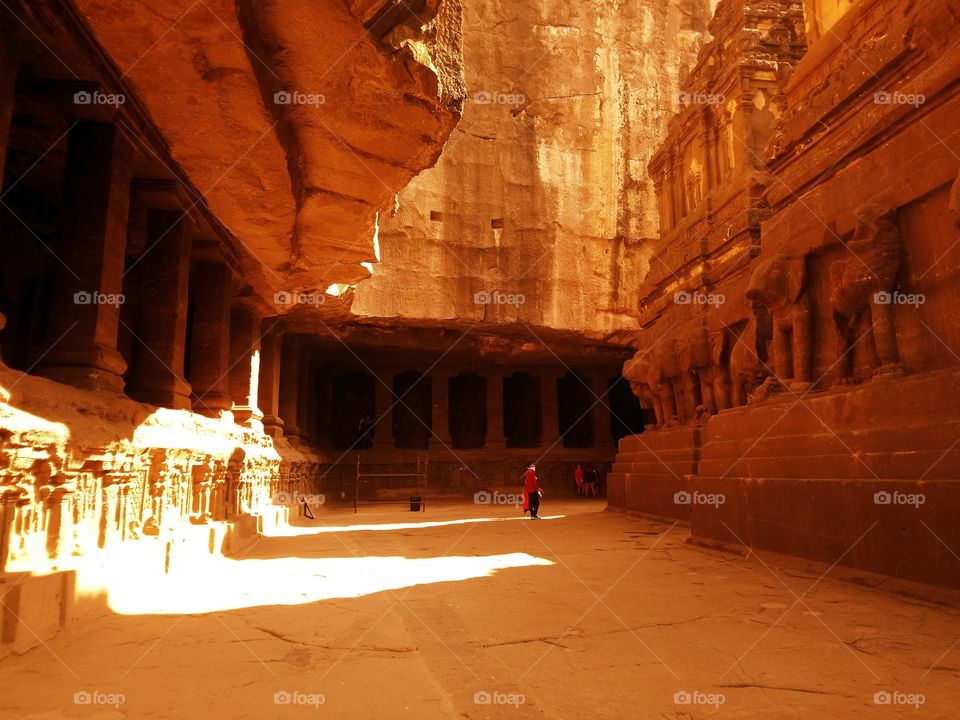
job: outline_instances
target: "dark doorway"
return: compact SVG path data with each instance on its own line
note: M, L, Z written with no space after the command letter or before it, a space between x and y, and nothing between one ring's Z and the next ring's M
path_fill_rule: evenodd
M395 446L399 448L426 449L431 435L432 381L415 371L409 371L395 376L393 380L393 434Z
M565 448L580 448L593 446L592 408L596 400L591 389L589 380L571 371L557 381L559 427Z
M628 381L622 377L617 377L608 382L609 391L607 401L611 411L611 434L616 441L626 436L643 432L645 425L655 423L655 417L652 410L645 410L640 407L639 399L632 393Z
M349 371L334 378L332 385L332 422L331 427L333 444L336 449L367 448L372 444L373 425L376 421L375 412L375 378L365 372ZM365 427L370 429L364 433Z
M487 420L486 395L486 378L470 373L451 377L449 381L449 429L454 448L481 448L485 445Z
M529 448L538 447L542 433L542 416L540 386L540 379L525 372L517 372L512 375L504 378L503 398L504 416L504 431L508 448Z

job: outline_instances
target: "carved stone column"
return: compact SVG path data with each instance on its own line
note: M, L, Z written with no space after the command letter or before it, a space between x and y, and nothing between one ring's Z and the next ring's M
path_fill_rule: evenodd
M281 355L279 392L279 413L283 421L283 435L291 440L300 436L301 432L298 422L298 406L302 389L300 384L301 378L302 337L297 335L291 335L284 338Z
M252 308L244 306L236 306L231 310L230 327L230 358L229 389L235 422L257 428L262 428L263 415L258 406L258 398L261 358L261 320L257 311Z
M258 398L259 406L263 414L263 423L265 432L273 437L275 441L280 439L283 435L283 421L280 416L279 405L279 395L282 339L282 333L275 327L262 336L261 345L259 385L258 390Z
M233 292L233 272L227 265L213 262L196 262L191 290L193 296L193 321L191 329L190 379L193 392L193 408L195 412L215 417L232 406L229 388L231 300Z
M449 385L450 375L444 371L435 371L431 376L432 386L431 400L432 408L431 427L432 431L428 447L433 450L437 450L452 446L452 440L449 429Z
M20 495L20 489L16 487L10 487L6 488L0 487L0 573L5 572L7 562L9 558L15 519Z
M55 243L57 274L49 311L48 349L38 373L52 379L85 388L122 392L126 362L117 350L120 308L125 299L122 294L131 179L133 170L133 150L116 126L81 121L70 131L64 179L62 233Z
M10 42L4 42L0 48L0 185L2 185L4 174L4 163L6 157L15 99L15 86L19 68L19 60L14 53Z
M318 388L319 393L316 420L317 425L316 434L316 444L322 448L332 448L332 436L331 425L333 421L332 412L332 379L326 372L322 372L319 377Z
M549 448L560 444L557 380L563 375L563 369L547 368L541 372L541 388L542 432L540 446L544 448Z
M504 410L503 387L504 376L502 372L495 370L487 374L486 381L487 425L487 431L485 443L485 448L494 449L501 449L506 447L506 438L504 432Z
M135 364L131 373L128 393L135 399L156 405L180 409L191 408L191 388L184 376L184 358L187 334L187 316L192 226L190 218L181 210L151 209L147 215L147 246L137 269L137 281L140 293L140 307Z
M0 46L0 197L2 197L5 159L9 142L9 135L12 122L15 98L15 86L19 63L8 42L3 42ZM0 331L4 328L6 321L5 316L0 311ZM0 572L2 572L3 559L0 557Z
M298 408L299 415L298 424L301 430L301 437L306 444L315 444L316 437L317 391L315 349L305 344L302 350L300 381L300 400Z
M375 415L374 446L380 449L389 449L394 447L393 426L393 407L395 399L393 393L393 373L387 369L378 373L379 379L375 381Z

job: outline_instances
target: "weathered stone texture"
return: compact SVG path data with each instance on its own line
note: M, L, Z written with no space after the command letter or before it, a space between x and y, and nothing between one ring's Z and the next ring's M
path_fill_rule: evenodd
M652 183L646 173L647 162L677 101L678 78L693 64L703 38L712 3L705 1L622 3L613 6L538 0L534 2L465 2L463 32L468 94L463 119L446 146L437 166L416 178L380 217L381 264L374 266L372 279L359 285L352 311L358 315L497 325L513 322L600 334L632 326L636 291L649 253L644 239L656 235L658 221ZM523 304L474 302L477 292L523 295Z
M711 91L710 78L739 74L730 142L710 142L711 113L680 115L649 168L658 176L663 230L642 295L639 350L623 369L641 403L655 414L651 435L625 440L611 479L611 500L621 507L689 518L696 538L789 553L931 583L956 586L958 580L941 548L956 546L958 416L953 398L960 340L955 299L960 276L956 218L960 50L954 41L960 2L808 1L805 31L800 30L799 5L786 0L747 4L723 0L710 27L718 39L707 48L684 90ZM683 475L661 460L664 452L692 465ZM723 197L738 198L728 219L718 207ZM690 507L670 510L680 491Z
M165 3L77 0L77 9L164 135L176 163L186 172L206 203L253 257L266 267L265 281L274 289L326 288L331 282L354 282L368 275L360 262L373 259L372 235L375 210L421 170L431 165L458 119L462 99L457 3L432 3L420 13L424 24L437 21L443 31L397 48L369 33L345 4L305 1ZM442 72L432 64L433 56L440 57ZM381 27L393 27L389 17Z

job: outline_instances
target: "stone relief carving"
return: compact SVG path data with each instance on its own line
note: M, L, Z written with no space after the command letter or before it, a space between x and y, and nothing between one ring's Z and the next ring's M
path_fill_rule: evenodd
M765 359L765 354L759 351L757 328L757 320L752 316L738 332L731 328L729 364L731 383L731 405L739 407L747 404L749 396L773 373Z
M951 189L949 200L948 210L953 217L955 227L960 228L960 172L958 175ZM0 329L2 329L2 315L0 315Z
M830 266L831 290L830 303L838 337L837 351L842 383L852 382L853 349L859 341L856 335L861 318L869 317L870 327L880 364L875 374L902 372L894 323L894 306L891 293L903 261L904 247L895 220L895 211L879 205L867 204L857 210L857 224L851 241L846 244L847 254Z
M287 493L306 492L317 476L316 462L282 463L276 455L260 452L262 441L244 445L242 432L234 438L238 444L228 458L188 448L143 448L75 456L62 446L37 444L36 437L5 432L0 438L0 570L33 567L88 550L164 534L179 523L216 521L243 515L257 514L281 488Z
M796 257L784 254L775 254L766 259L761 259L751 275L746 295L749 300L762 305L770 312L772 321L773 369L777 378L792 390L801 391L808 389L812 383L812 312L807 286L806 256Z
M676 339L662 339L650 348L639 351L624 366L623 373L643 408L653 410L656 420L654 428L668 427L682 423L705 422L710 416L735 404L731 378L732 348L727 329L710 333L703 327L695 327ZM735 396L741 398L740 404L745 404L746 392L741 392Z
M727 332L723 330L711 332L708 340L710 348L711 363L701 371L701 377L706 380L706 384L710 387L713 404L712 408L714 412L731 408L731 385L729 365L730 359L730 345Z

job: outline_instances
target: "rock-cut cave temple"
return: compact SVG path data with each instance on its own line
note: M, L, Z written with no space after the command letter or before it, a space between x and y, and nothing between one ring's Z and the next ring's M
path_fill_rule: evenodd
M960 72L960 0L8 0L0 3L0 718L389 717L462 718L952 718L960 715ZM531 461L542 498L539 524L525 511Z

